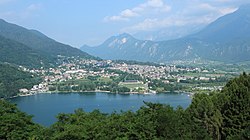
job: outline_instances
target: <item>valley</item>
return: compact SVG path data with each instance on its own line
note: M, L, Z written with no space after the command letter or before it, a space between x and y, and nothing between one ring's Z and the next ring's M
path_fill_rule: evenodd
M57 67L34 69L28 69L23 67L23 70L38 76L44 80L39 84L30 89L20 89L20 96L31 95L38 93L58 93L62 92L67 93L78 92L102 92L144 94L151 93L174 92L188 92L192 94L201 92L208 93L212 91L217 91L222 90L223 86L231 79L239 75L243 72L250 72L247 65L244 70L243 64L237 64L233 65L227 64L222 65L221 63L212 62L208 65L201 65L197 62L197 66L191 65L172 65L148 63L142 63L134 61L123 61L101 60L90 60L74 57L60 57L57 61L63 63ZM230 70L225 68L230 67ZM220 64L220 67L217 65Z
M199 0L191 1L146 0L140 1L118 1L113 0L105 1L61 1L60 6L57 1L28 1L0 0L0 139L7 140L31 139L36 140L76 140L80 139L121 140L162 140L166 139L223 140L250 139L250 15L250 4L246 0L236 1L229 0L203 1Z
M53 40L42 33L38 31L25 28L15 24L0 20L0 55L0 62L7 63L23 71L39 77L43 80L38 84L34 84L32 88L20 88L18 93L14 94L14 96L18 94L22 96L32 95L36 93L81 92L94 92L98 91L116 93L135 93L140 94L166 92L174 92L207 93L211 91L217 91L222 89L226 82L244 72L249 72L250 68L249 59L249 35L248 37L249 4L241 7L233 13L222 16L202 29L198 32L175 40L161 41L139 40L126 33L111 37L99 46L93 47L83 46L80 50ZM241 25L240 31L232 27ZM239 22L238 18L244 18Z

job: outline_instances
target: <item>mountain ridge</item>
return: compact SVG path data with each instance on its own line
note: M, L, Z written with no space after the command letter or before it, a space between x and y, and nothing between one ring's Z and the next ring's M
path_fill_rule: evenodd
M68 56L79 56L85 58L95 59L96 58L80 50L56 41L55 40L48 37L40 32L36 30L30 30L15 24L6 22L5 20L1 19L0 20L0 35L1 35L6 38L16 41L36 50L41 53L49 55L53 57L57 57L57 55Z
M134 60L141 61L160 62L164 62L180 60L188 60L201 59L217 61L230 62L238 62L250 60L250 5L246 5L241 7L234 12L221 17L216 20L197 33L178 39L166 41L155 41L138 40L132 37L128 38L124 38L124 34L117 36L113 36L108 39L102 44L98 46L92 47L81 47L81 50L96 56L107 59L117 59Z
M49 66L51 62L51 58L49 56L45 56L42 54L41 54L35 50L23 44L13 40L9 39L6 38L0 35L0 62L5 62L23 66L31 68L36 68L44 66Z

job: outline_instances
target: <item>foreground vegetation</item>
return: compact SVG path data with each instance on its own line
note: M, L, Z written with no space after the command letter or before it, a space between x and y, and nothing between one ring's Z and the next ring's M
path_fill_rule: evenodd
M228 82L222 91L218 93L204 94L199 94L195 95L190 106L185 110L181 108L174 109L170 106L161 104L145 103L146 106L140 108L138 111L134 112L129 111L120 113L104 114L96 110L89 113L85 112L81 109L77 109L73 114L61 114L57 115L58 121L50 127L46 128L32 122L32 117L18 110L15 105L13 105L3 100L0 101L0 139L62 139L66 140L79 139L147 139L151 140L154 139L226 139L250 139L250 75L244 74Z

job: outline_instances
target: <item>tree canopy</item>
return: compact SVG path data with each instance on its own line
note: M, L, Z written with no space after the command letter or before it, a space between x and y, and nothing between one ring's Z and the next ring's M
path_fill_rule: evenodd
M19 91L19 89L24 88L30 89L35 84L37 84L41 82L41 79L35 76L32 76L32 74L28 72L23 72L25 71L20 70L16 67L12 66L8 64L1 64L0 62L0 98L5 98L15 96Z
M56 139L60 140L85 139L117 139L121 140L134 139L152 140L171 139L198 139L196 140L205 139L250 139L250 75L244 74L228 82L222 91L208 94L196 94L193 98L191 105L186 109L179 107L175 109L171 106L162 104L145 102L145 106L141 107L138 111L134 112L128 111L119 113L105 114L97 110L90 112L86 112L81 109L78 109L73 113L68 114L62 113L57 116L57 122L47 128L34 124L31 120L31 116L19 111L15 106L5 101L0 101L0 139Z

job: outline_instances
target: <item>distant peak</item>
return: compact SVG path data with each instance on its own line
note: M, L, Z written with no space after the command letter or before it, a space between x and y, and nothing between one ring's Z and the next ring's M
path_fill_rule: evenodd
M91 47L89 45L85 44L81 47Z
M1 19L0 18L0 22L7 22L5 20Z
M118 37L125 38L131 38L133 36L127 33L123 33L119 35L118 36Z

